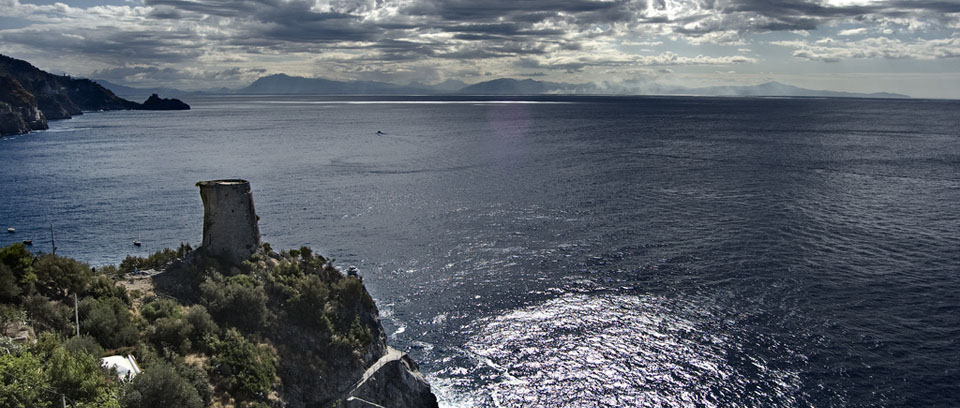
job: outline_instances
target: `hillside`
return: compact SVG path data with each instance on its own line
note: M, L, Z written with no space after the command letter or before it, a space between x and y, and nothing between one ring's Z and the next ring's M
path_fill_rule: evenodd
M36 98L22 86L19 82L8 76L0 76L0 135L19 134L35 130L47 129L47 123L44 116L37 106Z
M184 244L177 250L163 250L147 258L128 258L119 265L94 269L72 259L48 254L32 255L22 243L0 249L0 386L0 407L13 398L26 406L45 407L58 406L62 394L73 404L132 408L224 406L251 407L310 407L351 406L350 396L392 407L435 407L436 398L410 358L388 347L376 306L358 277L345 275L330 260L304 248L276 253L266 246L242 265L231 265ZM96 360L107 355L134 355L144 371L129 382L117 382L114 374L99 368ZM74 335L72 294L79 298L80 337ZM56 364L68 364L77 367L65 373ZM37 385L25 388L15 386L29 381Z
M6 56L0 54L0 77L4 78L0 86L0 113L5 119L0 126L0 136L4 135L25 133L30 130L45 129L45 122L49 120L68 119L75 115L79 115L86 111L129 110L155 110L152 106L138 103L121 98L94 81L51 74L39 69L27 62ZM38 110L42 117L37 118L34 114ZM26 91L31 97L24 96L21 91ZM22 127L21 122L28 125Z

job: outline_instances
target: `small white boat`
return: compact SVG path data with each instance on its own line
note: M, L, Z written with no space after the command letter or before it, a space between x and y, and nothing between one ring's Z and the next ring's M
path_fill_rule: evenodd
M9 233L14 233L16 229L11 227L7 229L8 234Z
M138 230L138 237L133 243L133 245L139 247L141 246L140 233Z

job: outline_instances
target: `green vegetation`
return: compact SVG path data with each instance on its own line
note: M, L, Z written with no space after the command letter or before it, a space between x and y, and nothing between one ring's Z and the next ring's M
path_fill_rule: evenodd
M151 408L169 408L173 407L194 408L204 407L204 402L196 388L185 378L170 365L166 363L157 363L137 377L129 384L123 396L122 401L124 407Z
M193 251L186 243L176 250L165 249L145 258L128 257L118 266L92 268L76 260L48 254L33 255L20 243L0 249L0 407L60 407L61 398L76 407L196 407L231 404L238 407L265 407L285 405L280 399L286 389L293 390L305 405L328 406L385 347L374 303L358 278L343 276L331 261L305 247L277 254L266 247L241 265L228 265ZM128 382L99 365L98 358L116 354L134 354L144 372ZM126 291L125 284L135 269L166 270L152 277L153 290ZM80 336L75 336L74 294L79 302ZM18 343L10 339L17 333L28 333L36 342Z

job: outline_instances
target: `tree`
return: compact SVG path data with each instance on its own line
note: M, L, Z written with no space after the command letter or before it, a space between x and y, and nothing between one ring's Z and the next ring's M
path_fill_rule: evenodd
M39 291L48 296L61 299L72 293L84 293L92 280L93 276L89 266L73 259L52 255L43 255L32 265L37 278L37 286Z
M201 293L201 301L216 318L220 322L247 330L256 330L264 325L268 316L268 310L266 306L267 297L263 287L257 284L249 275L236 275L224 280L219 274L207 279L200 285Z
M140 312L143 317L149 321L153 321L162 318L179 317L181 313L179 303L174 300L165 298L156 298L144 305Z
M61 303L53 303L47 297L40 295L35 295L25 299L23 305L28 315L33 322L37 332L48 331L52 331L59 334L66 334L74 331L73 312L72 308Z
M12 303L16 301L21 292L21 290L18 284L17 279L10 267L3 263L0 263L0 303Z
M206 352L211 348L210 343L217 340L219 335L220 329L205 307L201 305L193 305L185 316L185 318L192 328L190 335L191 340L195 349Z
M126 304L118 298L111 297L102 299L84 299L80 305L80 312L82 317L81 330L95 337L100 344L109 349L132 345L136 343L139 332L131 320L131 316Z
M47 363L47 373L51 386L56 390L57 394L65 395L69 400L76 402L95 402L103 399L104 394L108 393L108 384L106 374L101 367L97 358L85 352L71 353L62 347L58 347L53 350Z
M258 346L245 338L238 330L231 328L225 332L222 341L218 342L212 360L212 364L216 371L227 383L229 389L239 396L247 398L263 398L271 389L277 370L277 364L274 352L269 346L263 345Z
M34 255L27 250L25 245L21 243L15 243L0 249L0 263L7 265L14 274L18 281L21 285L31 283L35 281L36 277L33 272L32 265L34 261Z
M46 396L50 391L50 386L42 366L41 359L30 353L23 353L19 355L7 354L0 354L0 407L19 408L45 408L51 406Z
M144 369L142 373L136 376L126 388L121 399L123 407L128 408L199 408L203 407L203 402L197 391L192 384L169 365L164 363L156 363Z
M185 319L177 317L165 317L155 320L147 330L147 335L151 343L159 350L163 350L167 349L180 354L185 354L191 349L192 343L190 339L190 335L193 329L191 325Z
M85 335L75 336L68 339L63 342L63 347L68 351L72 353L84 353L89 354L95 357L99 357L103 355L103 349L93 336L83 334Z

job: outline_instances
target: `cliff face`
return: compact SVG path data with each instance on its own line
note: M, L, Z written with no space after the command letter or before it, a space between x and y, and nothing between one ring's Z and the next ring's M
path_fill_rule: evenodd
M44 115L37 106L36 98L30 93L15 79L5 76L0 76L0 136L25 133L31 130L38 130L47 129L47 123Z
M0 55L0 75L4 75L12 78L19 82L27 91L36 97L36 104L48 120L66 119L87 111L135 109L139 107L137 103L120 98L107 89L87 79L79 79L51 74L37 68L25 61Z
M25 133L30 130L46 129L46 120L68 119L85 111L124 110L172 110L189 109L188 105L176 99L157 99L158 104L144 105L118 97L111 91L91 80L51 74L37 68L25 61L0 55L0 77L19 83L19 87L3 85L0 89L0 100L15 100L17 104L6 102L10 107L0 103L0 113L4 119L0 124L4 135ZM33 111L42 112L44 120L42 127L35 116L31 116ZM25 97L18 90L22 90L31 96Z

